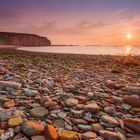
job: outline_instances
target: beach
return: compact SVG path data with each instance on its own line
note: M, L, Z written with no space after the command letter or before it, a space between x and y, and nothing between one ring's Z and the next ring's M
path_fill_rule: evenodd
M91 139L96 140L123 140L133 138L140 137L140 67L140 56L122 56L100 55L83 55L46 53L30 52L13 49L0 49L0 50L0 121L0 139L5 140L45 140L45 136L49 137L49 140L54 139L67 140L67 135L69 135L69 140L74 140L82 139L87 140ZM51 130L55 133L52 135L49 130ZM50 128L45 126L50 123Z

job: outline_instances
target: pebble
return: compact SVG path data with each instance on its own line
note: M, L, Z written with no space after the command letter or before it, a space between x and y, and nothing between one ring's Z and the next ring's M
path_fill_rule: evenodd
M85 111L94 112L92 113L97 113L99 111L99 107L96 103L92 103L84 106L86 107L85 108L84 107Z
M86 131L92 131L92 129L91 125L79 124L78 127L79 129L85 132Z
M117 133L115 132L113 132L105 130L100 130L99 132L102 137L106 140L121 140L121 139Z
M140 137L136 137L134 138L129 138L126 140L140 140Z
M59 140L79 140L80 138L79 134L75 132L66 130L62 130L58 132L59 138Z
M0 81L0 86L5 87L3 88L9 87L15 89L16 89L16 90L21 88L22 84L20 83L9 81Z
M83 119L79 119L71 118L70 120L75 124L88 124L88 122Z
M78 104L78 100L76 99L67 99L66 101L66 105L72 107L77 105Z
M79 118L83 116L83 110L75 110L71 109L71 112L74 117Z
M131 105L124 103L121 105L125 110L129 110L133 107Z
M97 137L96 133L92 132L86 132L81 135L82 140L89 140L93 139Z
M12 111L8 109L4 109L0 108L0 121L6 121L11 118L12 118Z
M104 127L99 123L93 123L92 126L93 131L95 132L99 132L100 130L104 130Z
M62 112L61 112L57 114L58 117L62 119L66 118L67 114L68 113Z
M49 113L47 109L43 107L35 107L37 108L32 108L34 109L30 110L30 114L34 117L43 117L47 115Z
M62 119L56 119L53 124L58 128L64 128L65 126L65 121Z
M22 118L20 117L17 117L9 119L8 124L8 125L12 127L20 125L22 122Z
M136 107L140 107L140 97L137 97L130 96L126 97L123 99L124 103L130 104L131 106Z
M11 100L4 102L3 107L8 109L9 108L16 106L15 101L14 100Z
M24 89L24 92L25 96L29 97L33 97L38 94L38 91L36 90Z
M5 140L12 139L12 138L14 135L14 130L13 129L9 129L8 132L5 133L0 136L0 140Z
M128 85L130 86L126 86L126 89L127 91L133 93L131 94L136 94L140 95L140 87L132 86Z
M106 107L105 106L104 111L109 114L114 114L116 111L117 110L113 107Z
M111 127L114 126L118 126L119 124L119 122L114 118L110 116L106 115L102 116L101 115L100 122L101 122L105 123Z
M58 133L56 129L53 125L46 125L44 129L44 134L46 138L46 140L58 140Z
M140 126L140 118L126 118L128 119L124 119L124 125L131 130L138 134L140 134L140 128L139 130Z
M33 136L32 135L31 140L46 140L45 136Z
M39 122L36 121L28 120L27 121L23 123L22 128L22 130L26 135L30 137L35 135L39 135L43 134L44 130L43 124L42 126Z

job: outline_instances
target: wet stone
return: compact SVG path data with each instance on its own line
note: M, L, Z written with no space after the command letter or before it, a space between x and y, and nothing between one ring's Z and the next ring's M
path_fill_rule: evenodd
M36 90L24 89L24 95L28 97L33 97L38 94L38 91Z
M65 121L61 119L58 119L54 121L53 124L58 128L64 128L65 126Z
M8 109L4 109L0 108L0 121L5 121L11 118L12 116L12 111Z
M31 140L46 140L45 136L33 136L32 135Z
M104 128L101 124L97 123L93 123L92 126L93 131L95 132L99 132L100 130L104 130Z
M31 137L31 136L43 134L44 128L39 122L35 121L27 120L29 121L24 122L22 126L22 130L27 136Z
M22 122L22 118L20 117L17 117L9 119L8 124L8 125L12 127L20 125Z
M79 124L78 127L79 129L85 132L86 131L92 131L91 125Z
M96 133L92 132L86 132L82 134L81 137L83 140L88 140L93 139L97 137Z
M48 110L46 108L42 107L35 107L37 108L33 108L30 112L30 114L34 117L43 117L47 115L48 114Z
M99 132L102 137L106 140L121 140L120 136L115 132L113 132L105 130L100 130L100 132Z
M59 140L79 140L80 138L79 134L75 132L66 130L62 130L58 132L59 138Z
M112 126L118 126L119 124L119 122L114 118L110 116L106 115L105 115L100 118L100 122L101 122L105 123L111 127Z
M22 84L20 83L18 83L10 81L0 81L0 86L5 87L3 88L9 87L10 88L17 89L21 88Z
M10 100L6 102L5 101L3 105L5 109L6 107L7 109L15 106L16 105L14 100Z
M75 110L71 109L71 112L74 117L78 118L83 116L83 110Z
M66 105L71 107L77 105L78 104L78 100L76 99L67 99L66 101Z
M105 107L104 110L106 113L113 114L117 111L116 110L114 107Z

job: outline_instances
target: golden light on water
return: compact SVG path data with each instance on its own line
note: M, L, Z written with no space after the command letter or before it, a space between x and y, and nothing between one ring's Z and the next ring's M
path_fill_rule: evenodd
M126 55L130 55L131 53L131 47L132 46L129 45L125 46L125 53Z

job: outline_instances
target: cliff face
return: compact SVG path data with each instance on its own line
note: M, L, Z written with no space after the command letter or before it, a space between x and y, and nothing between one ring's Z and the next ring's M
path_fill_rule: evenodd
M16 33L0 32L0 45L8 45L23 46L49 46L51 45L51 41L47 39L49 38L46 37L41 37L37 35L32 34Z

